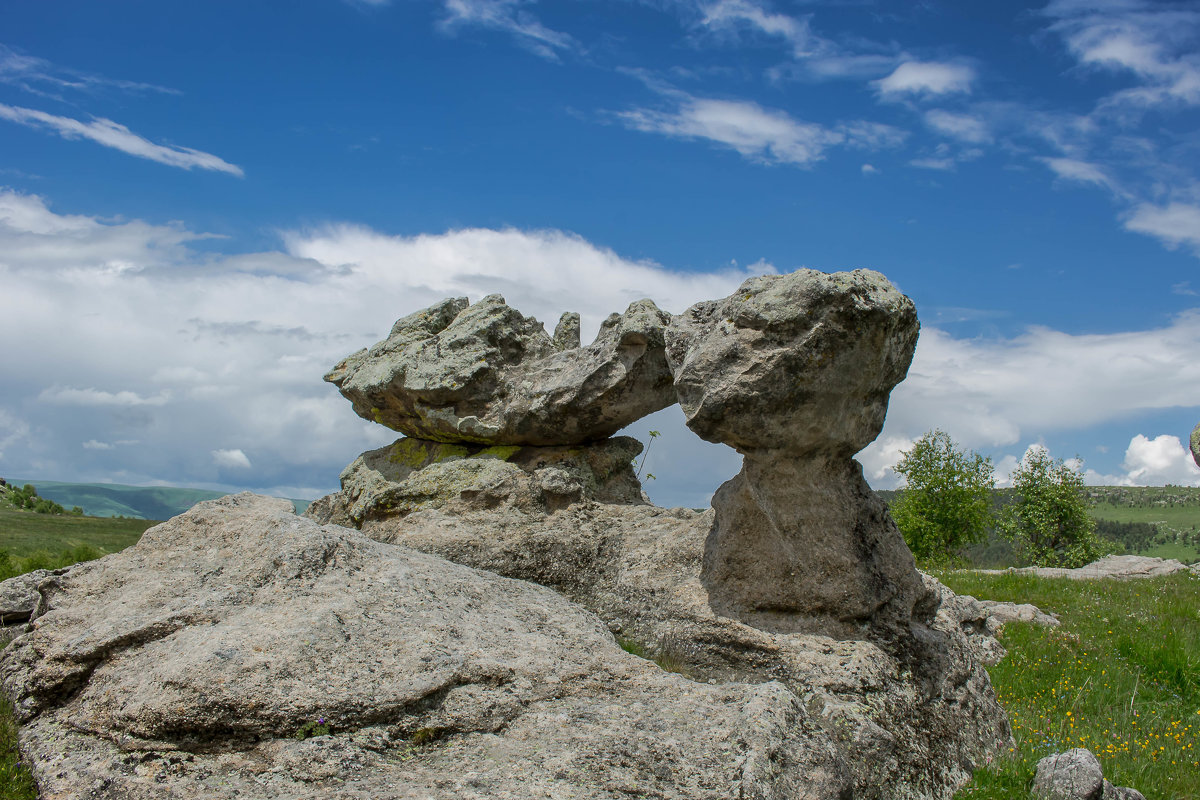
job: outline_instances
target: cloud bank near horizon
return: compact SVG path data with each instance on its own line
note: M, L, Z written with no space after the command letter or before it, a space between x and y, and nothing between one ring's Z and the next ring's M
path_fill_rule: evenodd
M552 326L563 311L581 312L587 339L606 315L646 296L674 314L700 300L728 296L746 277L776 271L766 263L705 273L673 271L655 262L630 260L571 233L556 230L470 229L400 237L350 223L284 232L278 251L213 255L193 246L205 236L182 227L57 213L39 196L0 190L0 338L29 345L0 349L0 364L10 378L0 389L0 472L21 477L245 488L311 498L334 488L338 472L361 451L392 441L398 434L360 419L321 375L342 356L383 338L394 320L448 296L503 294L512 305ZM860 456L874 486L895 485L890 468L913 439L934 426L941 427L966 446L1002 453L1056 431L1083 429L1157 409L1194 406L1200 394L1200 368L1191 357L1200 343L1199 308L1158 329L1083 336L1035 327L1012 339L960 339L935 327L925 327L908 380L895 391L885 433ZM650 453L647 469L660 477L647 488L660 504L702 506L718 484L738 470L736 452L701 441L684 428L678 409L669 409L631 426L634 435L654 427L664 432ZM1122 473L1103 476L1107 482L1200 482L1200 471L1183 463L1175 432L1147 430L1130 443Z

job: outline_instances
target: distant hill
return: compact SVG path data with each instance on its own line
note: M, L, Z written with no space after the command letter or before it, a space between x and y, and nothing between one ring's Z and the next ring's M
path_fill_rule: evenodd
M86 515L98 517L121 517L151 520L165 520L184 512L200 501L218 498L228 493L208 490L157 486L143 487L116 484L74 483L9 478L7 482L19 486L29 483L35 486L39 496L52 500L69 509L74 506L80 506ZM299 514L308 507L308 501L291 499Z

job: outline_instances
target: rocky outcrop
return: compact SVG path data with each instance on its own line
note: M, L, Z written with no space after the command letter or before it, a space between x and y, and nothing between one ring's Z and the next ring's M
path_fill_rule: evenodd
M1200 424L1198 424L1192 431L1190 439L1190 449L1194 460L1200 467Z
M1079 568L1025 567L1000 570L976 570L982 574L1021 574L1044 578L1095 579L1109 578L1122 580L1161 577L1190 569L1200 576L1200 565L1187 566L1177 560L1133 555L1110 555Z
M374 542L356 531L297 518L286 501L241 495L208 502L147 532L136 547L45 579L38 586L42 601L29 632L17 638L0 656L0 677L21 721L20 742L45 800L93 798L273 798L307 796L391 798L549 797L612 798L638 793L677 799L845 797L847 778L832 742L801 699L777 682L710 684L690 680L622 651L598 618L545 588L464 567L409 549Z
M712 501L717 517L706 547L703 579L718 610L761 626L793 625L807 617L816 629L870 623L904 632L924 591L910 553L882 503L872 494L852 456L872 441L882 429L890 390L904 377L913 356L919 328L913 304L878 273L865 270L833 274L802 270L787 275L752 278L726 299L699 303L673 320L667 335L667 353L678 398L689 427L704 439L732 446L745 456L741 473L720 488Z
M957 617L938 614L926 625L918 622L903 644L872 640L863 629L851 637L777 627L764 629L716 611L701 577L705 545L715 513L632 505L581 503L545 516L514 509L499 513L429 510L366 521L361 530L372 538L436 554L458 563L554 588L578 604L595 612L622 641L664 664L702 682L780 682L804 702L835 746L856 798L946 798L968 777L972 765L983 763L1010 745L1009 726Z
M976 659L987 665L996 664L1007 655L1007 651L1000 643L997 637L1004 625L1010 622L1031 623L1055 628L1061 623L1055 616L1047 614L1032 604L1018 604L1004 601L980 600L968 595L957 595L931 576L922 574L925 585L939 596L938 618L943 627L957 626L967 638L970 648Z
M1135 789L1115 786L1104 778L1099 761L1092 752L1084 748L1075 748L1062 753L1047 756L1038 762L1032 789L1033 796L1042 800L1145 800L1144 796Z
M22 743L47 797L361 797L384 798L617 797L906 800L947 800L974 768L1009 748L1012 736L952 594L922 580L883 504L868 489L853 455L879 433L890 391L907 370L918 330L913 305L875 272L801 273L749 280L733 295L670 318L646 300L608 319L593 345L580 347L578 316L564 315L553 336L496 297L446 301L398 321L385 341L344 360L328 376L363 414L409 435L361 456L342 473L342 490L313 504L301 520L282 502L242 495L203 505L147 533L135 548L37 581L37 605L28 628L0 656L0 677L22 720ZM631 464L641 445L612 435L622 425L677 400L696 433L742 452L743 470L716 493L712 510L660 509L645 502Z
M539 322L509 307L500 295L491 295L471 306L465 298L449 299L395 322L388 339L344 359L325 376L351 401L357 414L415 438L454 443L468 442L495 445L570 445L607 438L628 424L675 402L664 354L664 332L670 317L648 300L632 303L623 315L612 314L603 324L596 340L585 348L578 345L578 315L564 315L552 339Z
M492 446L443 443L405 437L385 447L363 453L341 473L341 491L312 503L307 515L321 522L360 527L366 520L403 515L430 507L462 511L507 508L546 512L583 500L610 503L642 503L642 492L631 463L643 448L640 442L629 437L618 437L591 444L557 447Z

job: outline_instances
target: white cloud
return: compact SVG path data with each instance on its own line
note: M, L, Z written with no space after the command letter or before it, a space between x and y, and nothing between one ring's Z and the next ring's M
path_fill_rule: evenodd
M220 467L238 469L250 469L252 465L249 459L241 449L220 449L211 451L214 463Z
M92 92L102 89L113 88L128 92L151 92L176 95L181 94L178 90L147 83L115 79L58 66L44 59L20 53L0 43L0 83L12 85L34 94L42 96L58 97L52 92L66 90Z
M92 439L82 443L82 448L90 450L110 450L114 449L114 445L110 443L100 441Z
M131 155L187 170L195 168L223 172L242 177L244 173L241 168L209 153L189 148L156 144L133 132L125 126L106 118L95 118L89 123L32 109L12 106L0 103L0 118L35 129L52 131L67 140L86 139Z
M698 300L728 296L746 277L773 270L767 263L703 273L673 272L651 261L634 261L566 232L471 229L411 237L392 236L358 226L334 225L285 234L283 250L252 260L278 269L245 269L248 256L217 258L189 250L186 241L200 237L178 227L57 214L40 198L0 191L0 275L0 341L37 342L37 358L30 361L24 348L0 348L0 369L12 377L0 382L0 445L10 472L57 479L133 483L161 480L181 485L267 489L278 486L334 488L339 471L361 451L388 443L399 434L362 420L321 376L341 357L385 337L395 319L446 297L502 292L513 306L544 321L552 329L562 311L580 311L589 338L608 314L646 296L676 314ZM230 473L239 483L230 486L211 452L229 442L253 457L253 469ZM672 481L688 479L666 471L653 491L671 492ZM88 440L127 445L110 451L79 448ZM106 264L114 256L137 266L118 272Z
M935 328L924 327L908 377L893 393L883 435L859 457L879 471L890 459L882 453L886 441L913 439L938 426L964 446L985 452L1012 447L1020 441L1054 432L1081 430L1153 410L1194 407L1200 397L1200 367L1193 355L1200 347L1200 310L1182 314L1165 328L1109 334L1072 335L1037 326L1014 338L961 340Z
M1103 169L1097 165L1079 160L1068 158L1040 158L1042 162L1054 172L1056 176L1062 179L1081 183L1098 185L1112 188L1112 182Z
M821 53L827 53L833 49L831 43L813 34L807 18L799 18L768 11L758 4L747 0L718 0L701 8L701 24L707 28L732 30L747 27L768 35L781 38L790 44L797 58L802 58Z
M959 63L907 61L901 64L889 75L872 83L884 98L905 94L924 95L940 95L960 93L970 93L975 76L975 70L968 65Z
M890 125L860 120L838 123L835 128L798 120L782 110L765 108L752 101L704 99L655 84L648 85L675 102L676 107L669 111L638 109L616 114L628 128L680 138L709 140L733 149L746 158L759 163L807 166L823 158L827 149L837 145L872 150L899 146L905 139L908 133Z
M55 386L42 391L39 397L41 401L60 405L83 406L163 406L169 401L169 395L165 392L154 396L146 397L132 391L124 390L115 393L89 388L85 389Z
M618 114L628 127L643 131L690 139L704 139L722 144L755 161L762 163L784 163L804 166L821 159L825 150L844 141L844 135L814 123L799 121L782 111L764 108L753 102L717 100L689 97L682 101L676 110L668 112L640 109Z
M936 109L926 112L925 121L932 128L942 134L964 141L978 144L990 142L992 138L991 133L986 122L978 117L966 114L959 114Z
M1158 206L1151 203L1142 203L1136 206L1124 221L1124 227L1128 230L1156 237L1172 248L1185 244L1191 245L1200 254L1200 206L1176 202L1172 202L1165 206Z
M522 0L444 0L443 4L446 15L442 23L443 30L452 31L461 26L476 26L500 31L511 35L522 46L541 57L554 61L560 60L558 52L572 49L575 45L574 39L565 33L547 28L532 14L523 8L527 3Z
M868 163L864 163L861 167L861 172L865 175L870 175L877 174L881 171L879 169Z
M1184 485L1200 485L1200 470L1187 447L1183 445L1178 437L1171 435L1158 435L1153 440L1139 434L1131 439L1122 465L1134 485L1155 485L1168 483Z
M1194 6L1132 1L1117 3L1051 2L1043 13L1057 20L1050 28L1063 38L1068 50L1085 67L1132 74L1140 83L1135 87L1118 91L1108 98L1108 105L1146 107L1200 104L1200 54L1195 47L1200 34L1200 12Z

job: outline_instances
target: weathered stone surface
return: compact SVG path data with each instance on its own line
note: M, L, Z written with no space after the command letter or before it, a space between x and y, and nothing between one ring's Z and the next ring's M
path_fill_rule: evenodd
M1103 777L1100 762L1090 750L1083 748L1076 748L1059 754L1055 754L1042 759L1037 764L1032 790L1033 797L1048 800L1145 800L1144 796L1135 789L1115 786Z
M943 627L957 626L967 638L968 643L977 660L989 665L996 664L1007 655L1007 651L996 638L1002 627L1009 622L1024 622L1054 627L1060 624L1057 618L1043 612L1034 605L985 600L981 601L969 595L956 595L933 577L922 573L923 583L940 597L940 605L937 613Z
M1110 555L1079 568L1030 567L1010 568L1003 570L977 570L983 574L1024 574L1049 578L1092 579L1108 578L1123 580L1159 577L1194 568L1172 559L1132 555Z
M1062 753L1049 756L1040 760L1037 765L1032 790L1034 796L1048 800L1101 800L1104 780L1100 764L1093 753L1083 748L1075 748Z
M848 458L871 442L882 428L891 389L904 378L913 355L919 329L914 305L879 273L867 270L827 274L808 269L783 275L752 278L726 299L699 303L672 320L667 336L667 352L678 397L689 427L705 440L727 444L742 452L765 450Z
M1190 449L1194 460L1200 467L1200 424L1198 424L1192 431L1190 439Z
M40 599L40 595L37 590L37 584L53 574L48 570L40 569L0 582L0 627L26 622L35 610Z
M438 441L517 445L568 445L602 439L635 421L674 402L664 351L664 332L670 318L647 299L632 303L623 315L613 315L604 322L595 343L578 347L578 317L565 314L552 340L539 322L509 307L500 295L491 295L469 307L465 298L448 300L398 321L387 339L340 362L325 376L351 401L357 414L414 437Z
M491 446L443 443L405 437L385 447L363 453L341 473L341 491L314 502L306 514L320 522L360 527L365 519L401 515L428 508L463 510L514 507L532 511L552 510L571 503L591 500L613 503L642 503L641 488L632 468L632 460L642 451L642 444L631 437L619 437L571 447Z
M1144 795L1135 789L1124 787L1115 786L1105 779L1103 787L1102 800L1145 800Z
M857 799L946 798L968 777L970 769L1005 751L1011 743L1008 724L957 616L928 608L919 610L930 624L916 623L903 643L873 641L857 628L851 638L806 629L814 620L802 616L789 627L783 615L767 630L714 611L701 578L705 542L713 523L713 512L580 502L550 514L527 512L512 506L493 512L429 509L399 516L366 520L361 530L371 537L433 553L463 564L552 587L597 614L622 639L640 646L652 657L699 680L748 682L779 680L802 700L835 748ZM847 633L844 625L835 621L828 626L837 634Z
M44 800L175 798L440 798L569 797L613 800L635 792L663 798L826 798L850 796L849 776L832 737L802 699L774 680L716 685L692 681L620 650L598 618L545 588L460 566L423 553L370 540L356 531L295 517L286 501L240 494L203 504L147 532L136 546L101 561L80 565L40 584L41 603L31 628L0 653L0 679L22 722L19 745L32 766ZM301 741L296 735L315 722L330 726L329 734Z
M704 581L717 609L758 625L797 624L799 614L825 625L827 620L893 629L902 636L924 591L910 552L881 502L871 492L851 456L879 435L891 390L907 373L919 331L914 305L880 274L865 270L832 274L802 270L785 275L749 279L730 298L699 303L673 320L667 334L667 355L688 426L706 440L728 444L744 454L743 471L720 488L712 500L717 517L704 554Z

